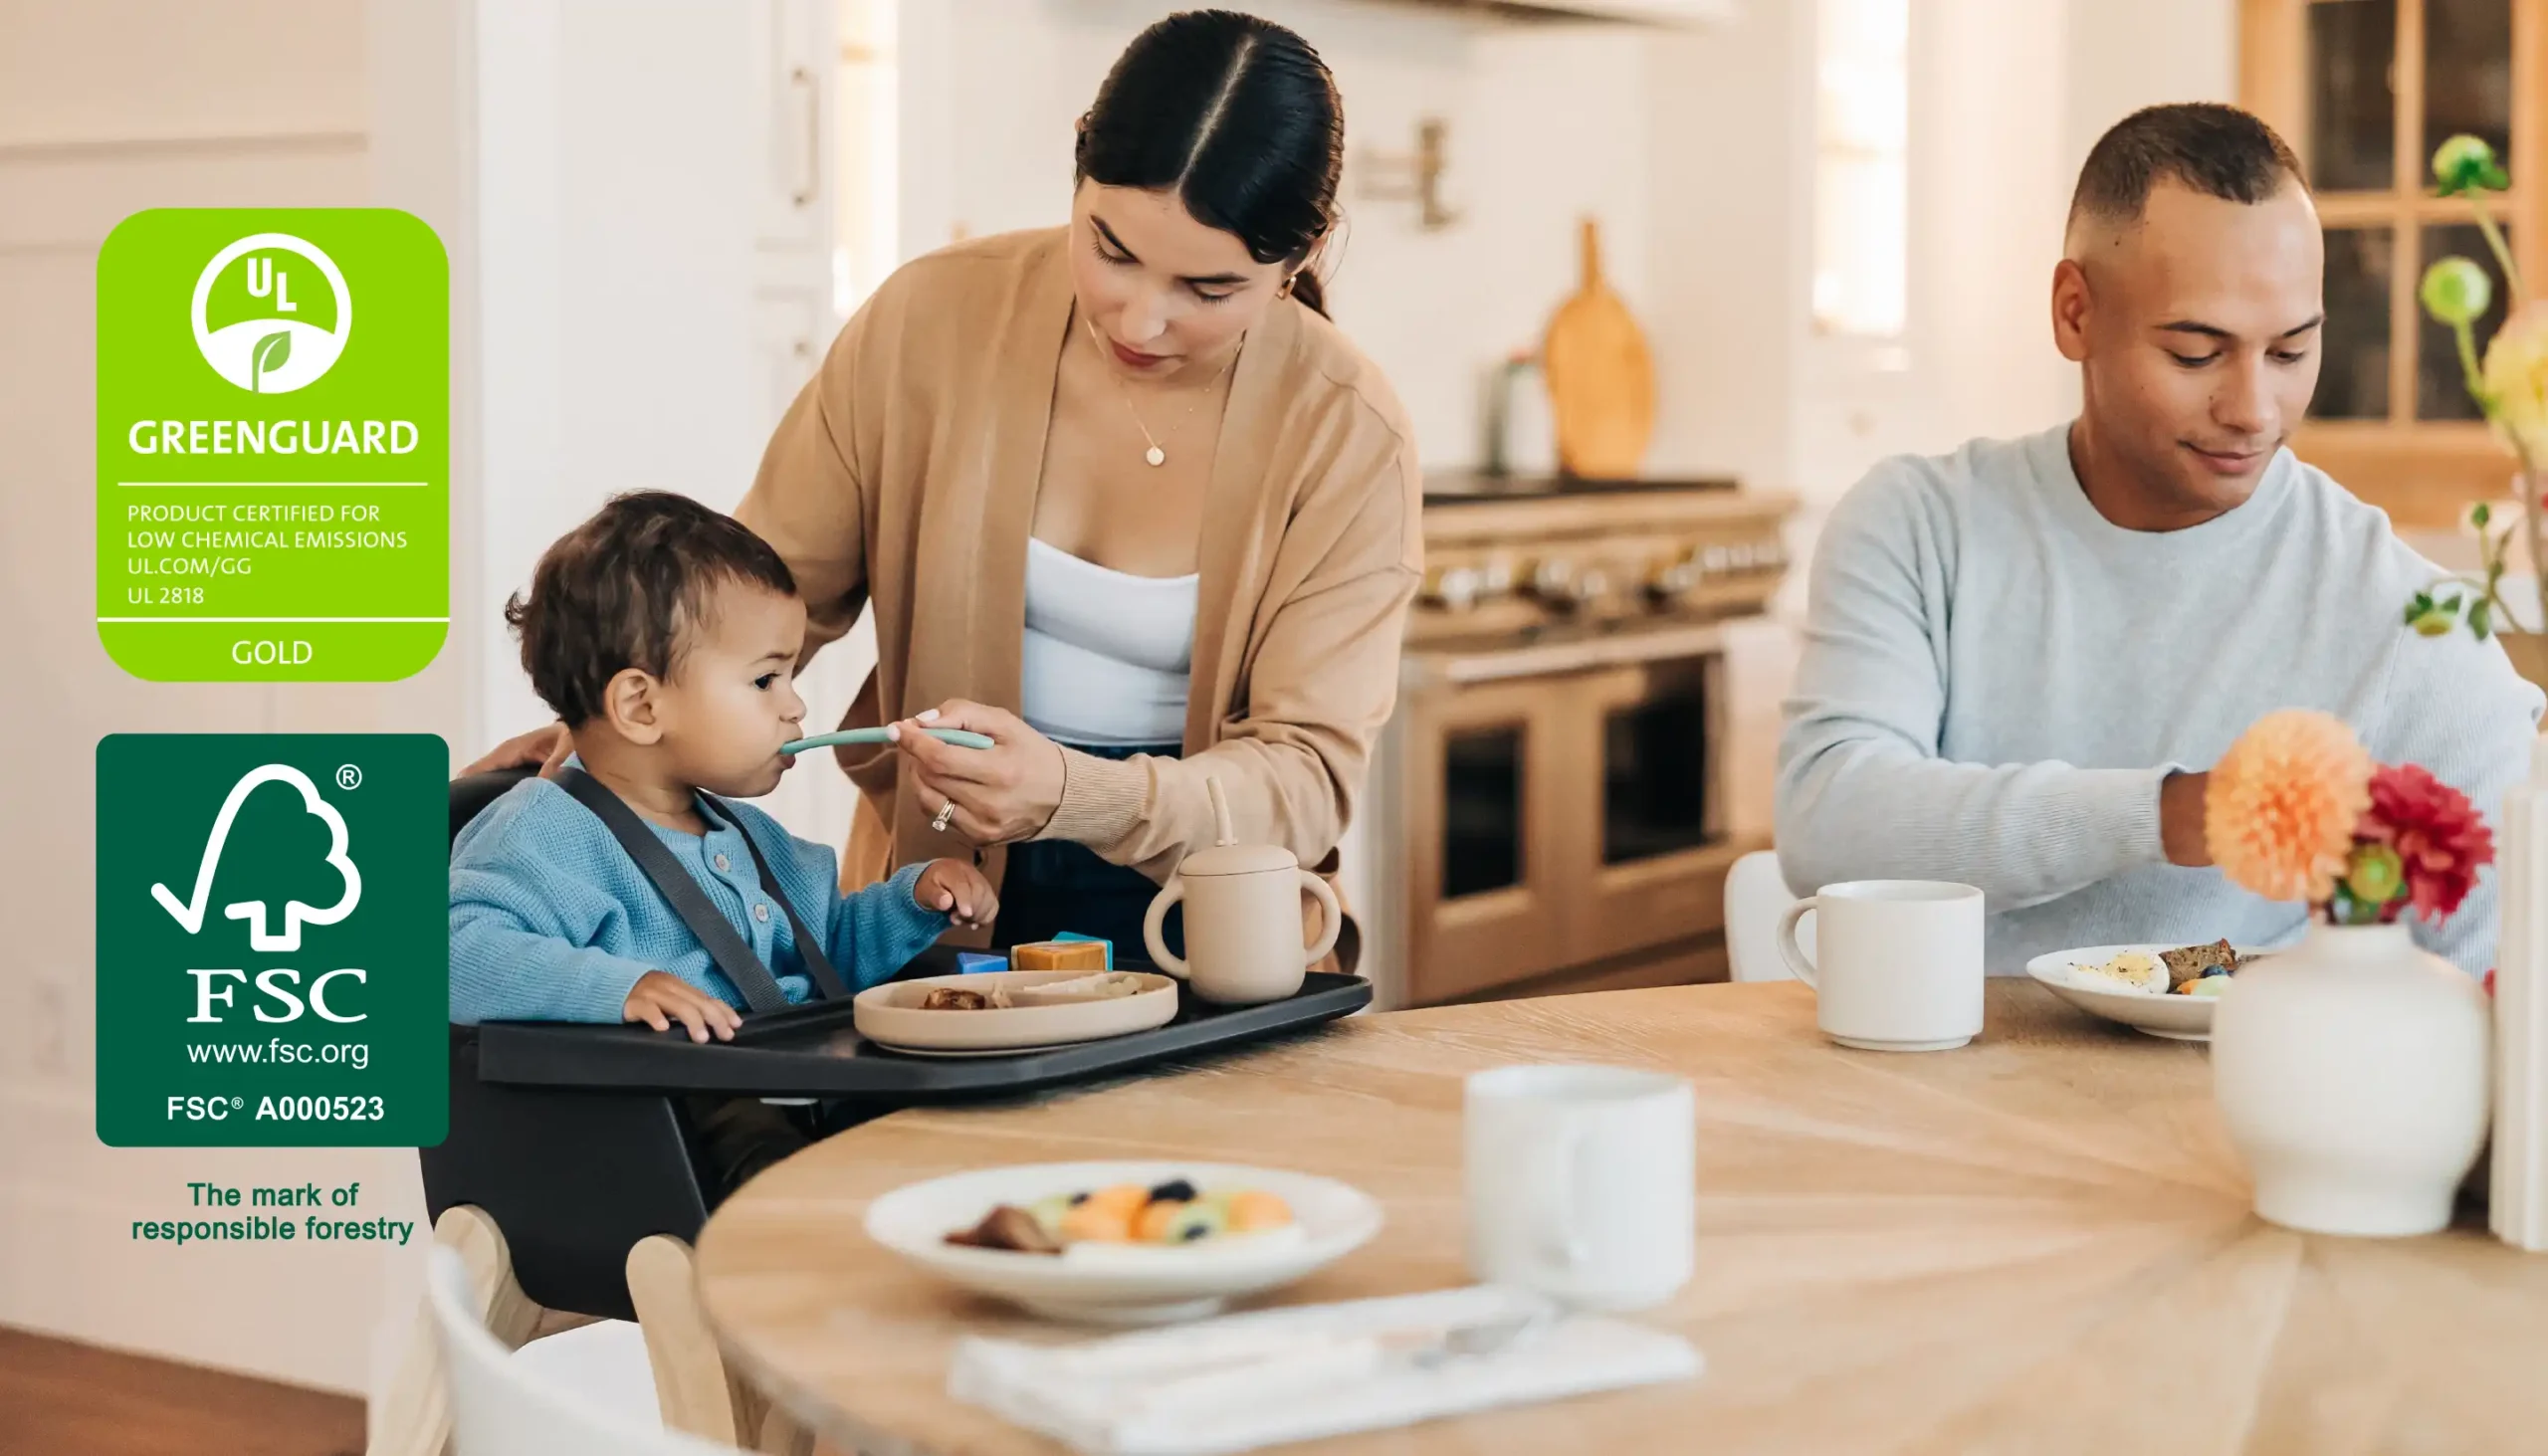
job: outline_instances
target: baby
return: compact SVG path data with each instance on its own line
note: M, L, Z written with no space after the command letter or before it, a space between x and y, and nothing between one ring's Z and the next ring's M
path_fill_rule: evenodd
M815 993L787 912L792 907L852 990L885 980L955 922L978 926L996 913L992 888L971 864L948 859L907 867L880 885L842 895L832 849L792 837L764 812L731 801L769 793L791 763L778 746L801 735L805 707L790 682L805 637L806 613L787 568L768 545L734 520L677 494L641 493L618 497L540 556L529 594L507 604L533 687L569 728L576 765L623 801L668 848L793 1003ZM731 1038L746 999L595 812L554 781L533 777L513 788L464 829L451 851L449 920L453 1021L523 1019L683 1024L694 1041ZM767 858L772 885L763 886L751 846Z

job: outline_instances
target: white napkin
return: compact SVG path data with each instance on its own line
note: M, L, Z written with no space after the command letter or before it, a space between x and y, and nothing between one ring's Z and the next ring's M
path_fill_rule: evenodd
M1678 1336L1615 1320L1566 1313L1538 1295L1496 1286L1266 1311L1056 1348L972 1337L958 1342L950 1370L949 1393L1093 1456L1206 1456L1418 1421L1473 1410L1696 1376L1704 1366L1700 1352ZM1405 1336L1532 1318L1524 1337L1503 1349L1422 1365L1396 1352Z

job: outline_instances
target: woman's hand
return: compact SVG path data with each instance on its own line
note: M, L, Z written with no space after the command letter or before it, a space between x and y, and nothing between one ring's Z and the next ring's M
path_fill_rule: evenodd
M963 700L951 700L939 708L889 727L888 732L910 766L909 782L925 815L935 820L951 801L955 807L948 831L977 846L1029 840L1046 826L1061 801L1064 773L1061 747L1008 712ZM924 730L931 727L964 728L993 738L990 749L973 749L945 743Z
M506 740L461 771L462 777L536 763L540 777L553 777L573 750L572 738L563 723L555 723Z

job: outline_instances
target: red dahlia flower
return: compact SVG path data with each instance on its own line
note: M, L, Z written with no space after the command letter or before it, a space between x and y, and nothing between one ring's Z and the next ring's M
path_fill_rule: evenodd
M2436 926L2456 910L2474 883L2479 868L2493 861L2492 833L2467 796L2414 764L2379 766L2370 779L2371 804L2356 831L2357 838L2391 844L2403 860L2410 904L2417 914Z

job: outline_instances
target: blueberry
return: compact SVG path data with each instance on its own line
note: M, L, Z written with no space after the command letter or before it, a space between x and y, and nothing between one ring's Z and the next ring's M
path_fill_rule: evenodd
M1150 1190L1149 1197L1152 1201L1190 1202L1196 1197L1196 1190L1189 1180L1177 1178L1157 1185Z

